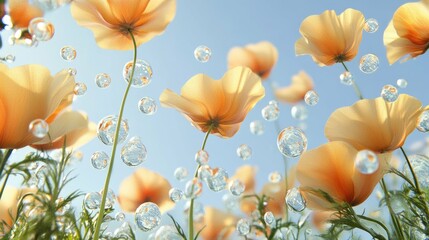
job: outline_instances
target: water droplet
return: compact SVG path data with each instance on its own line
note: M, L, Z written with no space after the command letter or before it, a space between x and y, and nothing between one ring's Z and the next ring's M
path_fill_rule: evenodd
M77 53L75 49L73 47L69 46L65 46L60 49L60 54L62 58L63 59L67 61L73 61L76 57Z
M271 172L268 177L268 180L272 183L279 183L282 177L282 175L277 171L273 171L275 172Z
M68 68L68 70L67 71L70 76L76 76L77 72L78 71L74 68Z
M236 179L232 181L231 181L229 185L229 190L232 194L236 196L240 196L245 190L245 185L240 181Z
M301 129L294 127L289 127L284 129L279 133L279 134L277 138L277 145L280 152L287 157L297 157L299 156L306 150L307 146L307 139L304 133Z
M109 189L106 196L105 209L109 209L113 208L114 205L116 201L116 196L113 190L111 189ZM105 190L101 190L100 193L101 197L103 195L104 191Z
M100 73L96 75L95 80L96 85L100 88L106 88L110 86L111 82L111 77L106 73Z
M212 170L209 165L201 165L199 169L198 170L198 176L200 179L205 181L212 176L213 173Z
M176 229L172 226L168 226L168 225L166 226L161 226L156 232L155 236L155 240L182 240L183 238L178 234Z
M197 178L192 178L194 179L190 180L186 183L185 190L185 196L188 198L195 198L199 196L201 194L202 190L202 185L201 181Z
M174 176L177 180L182 181L187 178L188 174L188 172L186 168L182 167L177 167L179 168L176 168L174 172Z
M315 106L318 103L319 99L319 95L313 90L309 90L311 91L308 91L305 95L304 99L307 105L311 106Z
M298 120L304 120L308 118L308 111L305 105L303 105L299 104L294 106L291 108L291 113L292 117Z
M236 228L239 234L242 235L246 235L250 233L251 228L251 224L249 220L245 219L240 219L237 223Z
M370 18L365 21L364 30L369 33L374 33L378 30L379 26L378 22L377 20L373 18Z
M224 169L220 168L214 168L216 169L212 169L212 176L208 178L207 178L206 182L209 188L213 191L218 192L224 189L225 189L226 185L227 185L228 175L226 171Z
M142 163L146 160L147 155L147 151L145 146L141 141L139 137L133 137L122 147L121 152L121 158L124 163L129 166L136 166Z
M200 165L204 165L208 164L209 160L209 156L208 152L207 152L204 150L200 150L196 153L195 157L195 161Z
M157 110L157 106L156 101L149 97L144 97L142 98L141 98L138 104L138 107L141 112L147 115L154 115Z
M268 105L263 108L261 112L264 119L268 121L274 121L278 119L280 112L278 105L276 101L270 101Z
M373 152L369 150L362 150L360 151L359 151L355 159L355 166L360 173L365 174L371 174L377 171L379 167L379 163L377 155Z
M41 119L34 119L29 125L29 130L34 136L38 138L42 138L46 136L48 134L49 130L49 126L47 122L45 120Z
M125 214L122 212L118 212L117 214L116 212L115 219L115 220L121 222L125 220Z
M104 117L98 124L97 134L99 139L105 144L108 145L113 145L115 133L118 121L118 117L113 115L109 115L105 117ZM129 129L127 120L123 119L122 118L121 125L118 137L118 143L120 143L124 142L128 135Z
M408 82L404 79L398 79L397 82L396 81L398 87L402 88L406 88L408 84Z
M102 151L97 151L92 154L91 159L92 166L96 169L103 169L109 164L110 160L108 154Z
M293 188L289 190L288 189L285 199L286 203L290 209L294 211L299 212L303 211L306 207L306 202L302 195L301 194L298 188Z
M362 57L360 60L359 69L364 73L369 74L374 72L378 69L379 65L379 60L377 56L373 54L367 54L363 56Z
M53 36L55 31L54 26L53 24L45 20L44 18L39 17L37 18L33 18L30 22L28 26L28 30L32 37L38 41L46 41L50 40Z
M340 75L340 82L345 85L348 85L349 86L353 84L353 78L352 74L348 71L346 71Z
M99 208L101 203L101 199L102 197L100 193L98 192L90 192L85 195L84 202L86 208L90 210L94 210Z
M410 155L409 158L410 163L418 180L420 187L424 189L429 190L429 159L427 156L421 155ZM407 177L412 178L412 176L408 166L406 164L404 167L404 172Z
M425 110L427 111L423 111L419 117L417 125L417 129L422 132L428 132L429 130L429 110Z
M153 73L152 68L149 63L143 60L139 59L136 60L136 61L132 84L133 87L140 88L148 85L151 81L152 75ZM130 61L124 65L123 72L123 76L124 80L128 83L131 77L133 65L133 61Z
M135 221L138 227L143 231L149 231L153 229L158 226L161 222L161 213L159 207L155 204L151 202L147 202L142 204L137 208L137 209L135 213Z
M251 158L252 154L252 148L245 144L241 144L237 149L236 152L238 156L239 157L244 160L247 160Z
M264 216L264 220L267 225L271 225L276 222L274 221L276 220L273 213L269 211L265 213Z
M395 102L399 95L397 88L391 85L386 85L382 88L381 95L381 96L385 101L390 102Z
M10 54L6 55L5 57L1 58L1 61L8 62L6 63L11 63L15 61L15 56Z
M262 135L264 132L264 126L262 122L258 120L257 120L250 122L250 132L255 135Z
M182 190L175 188L171 188L169 191L169 197L173 202L177 202L183 199L184 197L184 192Z
M212 53L211 49L206 46L202 45L199 45L194 51L194 56L196 60L202 63L205 63L209 61Z
M85 94L87 90L87 87L85 83L79 82L75 84L74 90L74 94L80 96L81 96Z

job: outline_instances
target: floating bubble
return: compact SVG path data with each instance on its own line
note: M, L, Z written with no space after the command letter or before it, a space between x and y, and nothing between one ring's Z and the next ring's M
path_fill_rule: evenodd
M427 111L423 111L419 117L417 125L417 129L422 132L428 132L429 130L429 110L425 110Z
M384 100L388 102L395 102L399 95L397 88L391 85L384 85L381 92L381 96Z
M132 84L133 87L140 88L146 86L150 83L152 76L153 73L152 68L149 63L143 60L139 59L136 60L136 61ZM128 83L131 77L133 65L133 61L130 61L124 65L123 72L123 76L124 80Z
M74 68L68 68L68 70L67 71L70 76L76 76L77 72L78 71Z
M48 134L49 130L49 126L47 122L45 120L41 119L36 119L29 123L29 130L34 136L38 138L42 138L46 136Z
M291 109L291 113L292 117L298 120L302 120L300 121L307 119L308 115L308 111L305 105L298 104L298 105L293 106Z
M251 158L252 154L252 148L245 144L241 144L237 149L236 152L238 156L239 157L244 160L247 160Z
M202 185L201 181L197 178L193 178L193 179L188 181L185 186L185 196L190 199L198 197L201 194L202 190Z
M121 158L124 163L129 166L136 166L142 163L146 160L147 155L147 151L145 146L141 141L139 137L133 137L122 147L121 152Z
M306 202L302 195L301 194L298 188L293 188L289 190L288 189L285 199L286 203L290 209L291 209L294 211L299 212L303 211L306 207Z
M118 117L113 115L109 115L105 117L98 123L97 135L98 137L104 144L109 145L113 145L114 140L115 136L115 133L118 121ZM118 143L120 143L124 142L128 135L129 129L128 123L126 119L122 119L118 137Z
M229 185L229 190L231 193L232 194L236 196L240 196L245 190L245 185L240 181L236 179L232 181L231 181Z
M105 209L109 209L113 208L114 205L116 201L116 196L113 190L112 189L108 189L107 195L106 196ZM104 193L104 190L101 190L100 193L101 197Z
M91 159L92 166L96 169L104 169L109 164L110 160L108 154L102 151L97 151L92 154Z
M125 220L125 214L122 212L118 212L117 214L116 212L115 219L115 220L121 222Z
M222 201L224 205L228 210L232 211L238 208L240 200L240 198L229 193L225 194L224 194L222 198Z
M208 152L207 152L204 150L200 150L196 153L195 157L195 161L200 165L205 165L207 164L209 160L209 156Z
M212 191L217 192L221 191L221 190L225 189L226 185L227 185L228 175L226 171L224 169L220 168L214 168L216 169L212 169L212 176L208 178L207 178L206 182L208 186Z
M8 63L11 63L15 61L15 56L10 54L9 54L4 57L0 58L0 60Z
M84 204L87 209L92 210L98 209L100 206L102 198L101 194L98 192L89 192L91 193L87 193L84 198Z
M353 78L352 74L348 71L346 71L340 75L340 82L345 85L348 85L349 86L353 84Z
M264 126L262 122L257 120L250 122L250 132L255 135L262 135L264 132Z
M69 4L74 0L33 0L32 3L43 10L44 11L51 11L67 4Z
M63 59L67 61L73 61L76 57L77 53L75 49L73 47L69 46L65 46L60 49L60 55L62 58Z
M296 127L289 127L284 129L283 129L279 134L277 138L277 145L280 152L287 157L297 157L299 156L306 150L307 146L307 139L303 131L300 129Z
M418 180L420 187L427 190L429 189L429 159L427 156L421 155L416 155L418 154L409 156L409 160L415 174ZM405 165L404 168L404 172L407 177L412 178L412 175L407 165Z
M379 65L379 60L377 56L373 54L367 54L363 56L362 57L360 60L359 69L364 73L369 74L374 72L378 69Z
M199 169L198 170L198 176L200 179L205 181L212 176L213 173L212 170L209 165L201 165Z
M274 121L278 119L280 112L278 105L276 101L270 101L268 105L263 108L261 112L264 119L268 121Z
M138 227L143 231L149 231L153 229L158 226L161 222L161 213L159 207L155 204L151 202L147 202L142 204L137 208L137 209L135 213L135 221Z
M408 82L404 79L398 79L397 82L396 81L398 87L402 88L406 88L408 84Z
M169 191L169 197L173 202L177 202L183 199L184 197L184 192L182 190L175 188L171 188Z
M75 95L81 96L85 94L87 90L87 87L85 83L79 82L77 83L75 83L74 92Z
M202 63L205 63L209 61L212 53L211 49L206 46L202 45L199 45L194 51L194 56L196 60Z
M307 92L304 97L304 101L305 101L307 105L311 106L315 106L318 103L319 99L319 95L313 90L311 90Z
M360 151L359 151L355 159L355 166L360 173L365 174L371 174L377 171L379 167L379 163L377 155L373 152L369 150L362 150Z
M111 82L111 77L106 73L100 73L96 75L95 80L96 85L100 88L106 88L110 86Z
M141 98L138 104L138 107L141 112L147 115L154 115L157 110L157 106L156 101L149 97L144 97L142 98Z
M172 226L168 226L168 225L166 226L161 226L156 232L155 236L155 240L181 240L183 239L177 232L176 228Z
M241 219L237 222L236 229L240 235L246 235L250 233L251 228L251 224L249 220L242 218L244 219Z
M268 177L268 180L272 183L279 183L282 177L282 175L277 171L273 171L275 172L271 172Z
M177 180L182 181L187 178L188 174L188 170L186 168L182 167L177 167L179 168L176 168L174 172L174 176Z
M276 222L274 221L276 220L274 214L272 212L268 211L264 214L264 220L267 225L271 225Z
M53 36L55 32L54 25L43 18L39 17L35 18L33 18L30 22L28 26L28 30L32 37L38 41L46 41L50 40Z
M379 27L378 21L377 20L373 18L370 18L365 21L364 30L369 33L373 33L377 31Z

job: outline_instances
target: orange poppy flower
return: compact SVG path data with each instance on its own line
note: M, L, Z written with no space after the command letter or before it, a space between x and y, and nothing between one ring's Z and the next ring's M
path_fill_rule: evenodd
M328 226L329 221L337 218L336 213L335 211L322 211L316 210L311 213L311 220L312 224L319 232L323 232L327 230L329 225Z
M263 79L267 79L270 74L272 69L277 62L278 58L278 52L276 48L272 43L265 41L254 44L250 44L243 47L235 47L230 50L228 54L228 68L233 68L237 66L241 66L248 67L255 73L259 75Z
M121 184L119 189L118 200L120 205L123 210L129 212L133 212L142 204L146 202L152 202L158 205L162 213L174 208L174 202L170 200L169 195L169 191L171 188L171 186L167 179L159 174L144 168L139 168L130 176L124 179Z
M312 90L314 86L312 78L304 71L300 71L299 73L293 76L292 77L292 82L289 86L281 88L276 88L274 93L275 93L276 98L281 101L284 102L292 104L296 103L304 99L305 95L308 91Z
M155 1L143 0L129 0L125 1L119 0L74 0L71 5L71 14L78 24L91 30L99 47L106 49L123 50L128 50L133 48L133 44L132 39L129 33L130 32L134 35L137 45L139 45L150 40L157 35L160 35L175 16L176 0L159 0Z
M386 47L388 60L391 65L404 56L409 54L410 56L403 61L416 57L425 53L429 47L429 7L427 3L419 2L414 2L412 3L407 3L399 7L394 14L392 19L389 24L384 33L384 44Z
M257 169L257 167L249 165L243 165L237 169L234 175L228 180L231 181L236 179L238 180L245 185L245 193L253 193L255 188L256 181L255 180Z
M311 55L314 61L321 66L328 66L340 62L350 61L357 55L360 42L362 38L362 31L365 23L365 19L362 13L353 9L347 9L344 12L337 16L334 10L328 10L319 15L313 15L305 18L300 27L300 32L302 36L295 44L295 49L296 55Z
M29 24L32 19L38 17L42 17L44 13L43 13L42 9L41 9L35 5L29 3L28 0L10 0L8 1L9 9L9 15L14 28L27 28Z
M191 123L195 127L203 132L207 132L212 125L211 133L224 138L232 137L239 129L242 122L248 113L255 105L258 101L264 97L265 91L259 76L255 74L248 68L241 67L237 67L227 71L223 77L219 80L215 80L203 74L197 74L187 81L181 90L181 96L168 89L164 90L160 97L161 106L175 108L183 114Z
M94 137L96 133L94 123L90 123L85 115L81 113L68 110L62 111L72 103L73 91L75 83L74 78L68 74L67 70L64 70L52 77L48 69L40 65L27 65L11 68L4 65L0 65L0 79L2 79L2 86L0 90L0 148L10 148L15 149L30 145L35 148L44 149L61 148L63 141L62 137L65 135L71 138L67 138L67 146L76 146L73 144L81 144L88 141ZM44 119L49 125L49 135L41 139L34 136L29 130L29 124L36 119Z
M5 223L3 230L0 226L0 236L8 232L13 223L13 219L16 218L17 211L19 199L24 195L28 193L33 193L37 192L37 189L26 188L24 189L18 189L11 187L5 187L2 197L0 200L0 224Z
M395 150L403 145L407 137L416 127L418 119L424 110L420 101L409 95L401 94L396 101L391 103L387 102L381 97L374 99L366 99L358 101L352 106L337 109L329 118L325 126L325 136L331 141L345 141L352 145L359 150L367 149L379 153Z
M372 174L363 174L356 169L354 162L358 151L351 145L346 142L338 141L334 141L323 145L313 150L307 151L302 154L297 166L297 178L300 183L300 190L307 202L307 206L313 209L328 210L335 207L330 203L320 194L314 191L320 190L328 194L338 203L347 203L353 206L357 205L365 201L384 174L387 169L388 164L387 162L392 154L388 153L378 155L379 163L379 167L377 171Z
M200 235L201 238L205 240L214 240L212 239L220 240L224 240L229 239L228 237L235 231L236 223L238 219L237 217L233 215L211 207L206 207L205 210L203 222L199 223L197 229L201 229L204 225L205 226Z

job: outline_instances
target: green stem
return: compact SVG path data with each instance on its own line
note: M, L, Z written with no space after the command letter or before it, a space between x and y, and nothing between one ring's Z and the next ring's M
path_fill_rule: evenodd
M191 200L189 209L188 222L188 236L189 240L193 240L194 239L193 212L194 202L194 198L195 197L191 196ZM214 126L213 124L211 125L210 125L204 138L202 145L201 150L204 150L207 142L208 137ZM199 164L196 169L195 173L194 174L194 178L197 178L198 176L198 171L201 166L200 164ZM193 192L193 188L192 186L191 192Z
M354 210L351 206L349 206L349 210L353 215L354 219L356 220L357 226L355 226L355 227L360 229L368 233L375 239L385 240L386 238L383 236L377 233L372 229L367 227L363 224L361 222L358 218L363 216L357 216Z
M391 239L389 232L389 231L385 225L381 222L375 219L370 218L362 215L358 215L358 217L363 219L367 221L373 222L377 224L382 227L385 231L387 235L388 239Z
M405 239L402 227L396 215L391 206L390 197L390 195L387 189L384 179L382 177L380 184L383 190L385 196L386 204L387 206L391 217L392 223L394 227L398 237L401 239Z
M352 80L352 85L356 94L358 97L358 98L362 100L363 98L364 100L364 98L361 91L360 90L360 89L357 84L356 84L354 80ZM349 72L349 71L347 67L344 62L341 62L341 63L346 71Z
M2 175L3 172L7 162L13 151L13 149L6 149L5 152L1 161L0 168L0 180L3 176ZM7 173L5 180L4 180L0 194L0 199L1 199L4 189L6 185L6 183L9 177L10 173Z
M108 172L105 181L100 209L99 213L94 234L94 240L98 240L99 238L101 225L104 217L104 214L107 194L114 163L115 156L116 150L118 143L118 138L122 120L123 113L125 106L126 101L130 88L132 84L135 70L135 66L137 58L137 45L133 33L129 31L130 36L131 36L134 48L133 64L130 78L122 100L119 112L113 145L111 155Z

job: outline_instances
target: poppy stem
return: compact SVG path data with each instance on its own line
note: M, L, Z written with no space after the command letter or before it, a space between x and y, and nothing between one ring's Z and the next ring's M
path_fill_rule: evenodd
M391 217L392 223L395 229L397 236L401 239L405 239L404 236L403 230L401 224L391 206L390 195L388 191L385 183L384 178L382 178L380 184L383 190L385 196L386 204L387 206Z
M194 238L194 231L193 218L194 198L192 195L189 208L188 223L188 240L193 240ZM214 124L211 124L208 129L204 138L201 148L201 150L204 150L207 142L208 137L210 133L214 127ZM200 164L199 164L196 169L195 173L194 174L194 178L197 178L198 176L198 171L201 166ZM194 186L192 186L191 190L191 194L193 192L194 188Z
M116 150L118 143L118 138L122 120L123 113L125 106L126 100L131 86L133 81L132 80L134 76L135 70L135 66L137 58L137 45L133 33L129 31L130 36L131 36L134 48L133 64L130 78L121 103L117 124L115 131L115 135L112 149L108 172L106 177L105 182L103 189L103 193L100 206L100 209L94 233L94 240L98 240L100 236L100 230L102 222L103 222L105 209L106 199L109 187L110 180L113 168Z
M360 89L357 84L356 84L354 80L352 80L352 85L356 94L360 100L364 99L364 98ZM341 61L341 63L346 71L349 72L348 68L347 67L343 61Z
M2 160L1 158L0 169L0 179L4 177L2 175L7 162L13 151L13 149L6 149L4 153ZM7 174L7 176L5 180L4 181L2 191L0 193L0 200L2 195L4 187L5 186L9 176L9 174Z

